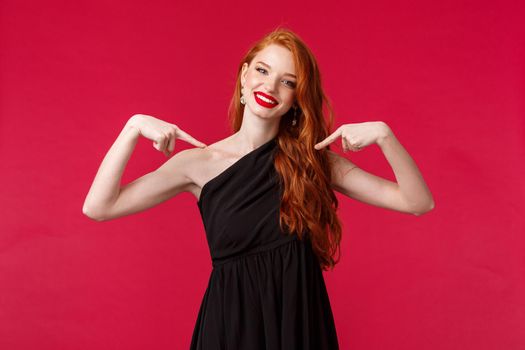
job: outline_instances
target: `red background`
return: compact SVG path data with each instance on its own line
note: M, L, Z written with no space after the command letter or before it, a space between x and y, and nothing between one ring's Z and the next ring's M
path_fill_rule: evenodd
M239 60L253 42L280 24L298 32L318 58L326 91L334 103L337 124L384 120L417 163L435 199L435 210L418 217L367 205L338 194L344 229L341 263L325 276L342 349L362 350L381 349L525 349L524 157L525 153L525 9L522 1L405 1L387 2L214 2L54 1L38 2L3 0L0 6L0 154L2 162L0 208L0 349L187 349L211 269L211 261L195 197L187 192L144 212L107 222L95 222L82 214L82 205L100 162L129 117L137 113L148 114L176 124L207 145L229 135L226 113ZM155 169L167 159L145 139L140 139L123 177L124 184ZM344 154L366 170L394 181L394 174L376 144L361 152ZM181 140L175 149L193 147ZM333 148L342 154L339 141Z

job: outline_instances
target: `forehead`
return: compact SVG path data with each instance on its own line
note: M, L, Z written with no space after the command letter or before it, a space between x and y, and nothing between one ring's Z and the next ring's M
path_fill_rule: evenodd
M261 61L271 66L273 71L274 70L295 74L295 68L293 60L293 56L290 50L282 46L274 44L271 44L266 47L257 53L253 60L253 62Z

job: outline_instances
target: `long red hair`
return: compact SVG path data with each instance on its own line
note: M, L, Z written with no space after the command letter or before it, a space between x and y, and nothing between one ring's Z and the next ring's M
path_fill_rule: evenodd
M333 124L334 114L329 100L323 91L320 72L315 57L298 35L288 29L278 27L258 41L250 48L241 61L238 68L235 90L229 106L228 114L231 127L235 132L240 129L244 111L244 105L240 103L242 66L245 62L249 64L259 51L271 44L278 44L290 50L293 55L297 79L296 91L297 117L297 125L292 125L293 107L282 116L277 137L278 148L275 157L275 166L283 190L280 207L280 226L285 232L296 233L301 240L307 231L314 251L323 270L333 269L340 259L340 246L342 226L337 216L338 201L331 187L331 168L327 151L329 146L317 151L313 146L328 136ZM327 110L328 120L326 120L323 108ZM339 252L337 259L333 258Z

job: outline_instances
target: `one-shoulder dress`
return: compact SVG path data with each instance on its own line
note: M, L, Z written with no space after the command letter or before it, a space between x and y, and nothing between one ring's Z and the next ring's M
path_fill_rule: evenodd
M204 185L197 203L203 222L212 262L212 269L196 320L190 346L190 350L339 350L333 315L321 268L306 233L303 240L282 231L279 226L279 210L281 190L273 159L278 144L276 136L242 157Z

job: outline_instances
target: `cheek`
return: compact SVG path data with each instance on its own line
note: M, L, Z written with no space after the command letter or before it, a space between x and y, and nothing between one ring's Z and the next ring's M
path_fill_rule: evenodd
M257 85L257 79L252 76L253 77L248 77L247 83L250 88L252 88Z
M283 100L284 104L288 105L292 105L294 101L294 94L289 92L290 91L286 91L280 96L283 96Z
M246 78L248 83L252 85L255 83L261 81L260 76L257 75L256 72L250 71L252 72L248 72Z

